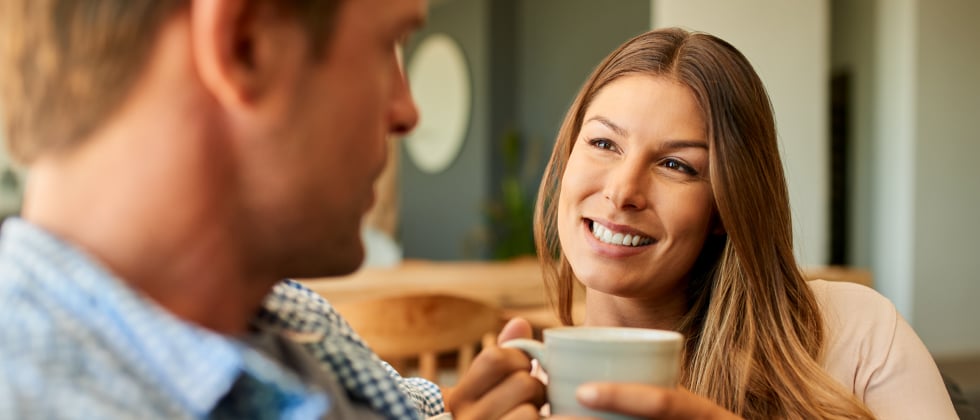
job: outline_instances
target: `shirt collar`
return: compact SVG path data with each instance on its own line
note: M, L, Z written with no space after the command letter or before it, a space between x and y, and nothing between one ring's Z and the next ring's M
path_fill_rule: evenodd
M238 341L183 321L128 286L89 256L39 227L20 219L12 218L3 222L1 251L35 272L32 286L42 289L43 294L77 316L79 322L93 328L107 346L120 347L115 349L139 374L157 382L161 390L169 394L192 412L204 416L211 411L241 374L247 373L264 382L276 384L281 391L292 394L308 394L306 387L293 375L274 362ZM320 397L319 405L325 408L326 400Z

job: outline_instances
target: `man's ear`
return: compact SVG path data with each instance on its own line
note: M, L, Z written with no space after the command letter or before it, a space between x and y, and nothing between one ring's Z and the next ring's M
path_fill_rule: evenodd
M204 84L216 99L227 107L253 107L276 79L276 73L281 57L276 56L281 50L293 50L293 48L275 48L275 44L281 41L283 20L273 10L274 2L250 0L200 0L192 2L191 10L192 28L191 44L197 69Z

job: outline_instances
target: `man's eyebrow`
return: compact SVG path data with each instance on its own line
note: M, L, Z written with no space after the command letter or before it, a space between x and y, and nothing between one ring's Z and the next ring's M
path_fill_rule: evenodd
M413 34L424 26L426 22L426 17L423 15L413 15L403 19L400 25L400 32L401 34L397 42L401 46L403 47L407 45L409 39Z
M426 23L426 15L422 14L418 14L407 17L403 23L402 27L407 31L414 31L419 29L423 27Z
M614 123L610 120L602 116L595 116L586 121L589 122L596 121L604 125L618 135L622 137L628 137L628 131L624 128Z

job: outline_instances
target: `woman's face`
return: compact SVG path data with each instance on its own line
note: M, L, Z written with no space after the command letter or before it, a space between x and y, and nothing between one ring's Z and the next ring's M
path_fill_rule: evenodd
M628 298L659 299L683 292L685 279L713 227L714 203L708 175L708 145L703 117L689 88L668 79L647 75L628 75L615 80L599 91L586 111L581 130L572 150L562 179L557 218L560 244L577 278L592 291Z

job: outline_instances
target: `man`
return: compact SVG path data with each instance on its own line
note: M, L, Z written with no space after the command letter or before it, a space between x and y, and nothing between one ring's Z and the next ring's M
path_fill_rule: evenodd
M363 257L358 221L372 202L372 184L385 160L385 137L412 129L418 116L399 66L395 46L424 20L425 0L350 0L346 1L164 0L4 0L0 6L0 85L11 154L31 168L21 219L5 223L0 247L0 418L274 418L417 417L416 404L397 389L406 385L384 369L322 301L294 283L276 284L288 277L340 275L354 271ZM439 390L420 382L412 387L439 412Z
M425 0L1 0L0 11L0 95L10 152L31 170L21 217L4 223L0 245L0 418L415 418L443 412L440 390L427 381L402 379L368 350L324 300L287 278L341 275L355 270L363 258L359 221L372 202L372 184L385 164L385 137L408 132L419 118L400 67L397 45L425 19ZM531 415L541 399L540 384L525 388L531 392L485 398L479 390L496 385L496 378L527 378L527 359L513 351L493 350L478 360L491 382L467 384L457 396L457 418L509 412L514 406Z

